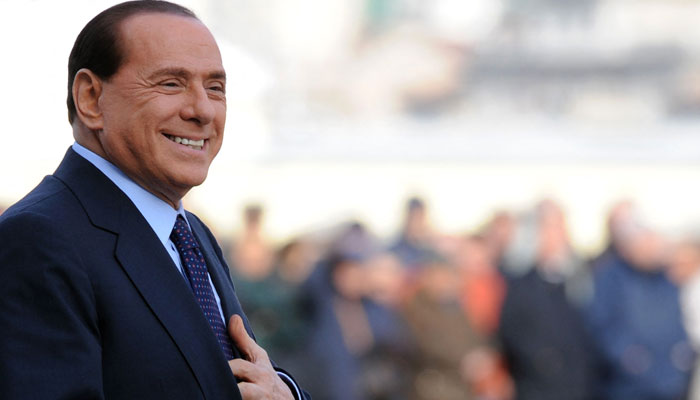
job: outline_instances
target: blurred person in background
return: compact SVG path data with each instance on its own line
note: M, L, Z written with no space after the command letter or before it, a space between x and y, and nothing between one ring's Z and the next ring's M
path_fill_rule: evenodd
M623 200L614 204L608 213L606 224L607 232L607 244L604 250L592 260L591 265L595 270L599 266L614 262L622 258L620 246L629 226L635 224L639 217L634 204L631 200Z
M494 262L494 255L490 250L484 236L472 235L463 240L457 256L457 263L460 273L462 282L461 295L461 304L475 329L485 335L493 335L497 329L501 309L505 294L505 280Z
M285 307L274 284L273 263L271 246L263 239L262 228L263 209L257 205L247 205L243 211L243 231L241 235L234 238L226 254L229 264L229 271L233 281L236 282L236 290L245 300L240 301L247 313L249 319L256 328L256 338L261 343L267 343L277 328L278 321L277 306Z
M617 255L601 258L594 272L594 295L586 314L601 362L601 394L604 399L614 400L621 399L662 400L683 399L686 393L693 356L683 324L678 287L669 279L664 258L665 245L659 234L644 226L635 218L624 218L616 229L615 247Z
M500 255L499 269L503 274L506 279L521 277L529 272L537 264L537 244L539 233L539 224L537 212L534 209L525 211L513 216L508 241L503 243Z
M374 337L372 349L364 355L362 362L362 381L367 398L371 400L405 400L410 392L410 375L412 362L415 358L415 342L399 310L405 299L405 271L397 257L388 251L379 251L370 257L365 264L366 288L365 299L365 307Z
M681 288L680 303L685 327L696 355L700 350L700 240L687 238L680 241L673 246L670 257L670 269L669 274L673 282L677 283ZM700 370L696 359L687 398L691 400L700 400Z
M473 327L460 304L460 285L459 273L449 261L440 257L436 257L423 266L418 274L415 291L403 307L403 314L415 338L418 351L412 386L412 400L450 400L475 399L474 393L470 390L469 383L461 373L462 361L472 352L486 345L486 338Z
M244 228L242 234L234 240L229 252L231 276L241 297L241 305L245 310L251 325L255 327L257 340L271 356L287 365L301 366L299 351L305 346L308 337L308 312L305 308L304 297L301 292L301 285L308 275L312 261L307 244L300 240L293 240L288 244L274 257L272 246L264 237L263 226L264 209L260 205L252 204L245 207L243 213Z
M488 222L483 230L482 235L489 251L492 262L498 269L503 270L504 259L506 251L514 239L516 231L516 219L510 212L502 210L495 213Z
M304 292L309 298L312 330L307 351L308 370L313 371L313 378L308 383L315 396L325 399L344 400L397 400L407 398L406 392L409 388L402 371L412 347L399 317L393 308L398 300L398 283L402 280L403 269L395 258L382 256L377 242L360 223L350 223L331 244L327 254L317 265L304 286Z
M539 204L535 213L536 240L532 242L535 265L522 275L509 278L498 330L498 336L508 369L515 384L515 400L583 400L594 399L595 381L595 361L592 356L591 341L587 334L580 309L584 296L587 278L585 267L570 246L563 213L556 203L546 200Z
M317 260L317 250L314 245L310 240L302 236L298 236L290 240L277 251L275 258L276 265L275 269L280 278L291 285L300 286L308 277L312 270L313 266Z
M231 269L236 271L241 275L256 280L266 276L270 274L273 262L273 253L271 244L265 238L263 232L263 223L264 211L261 205L251 204L244 208L243 215L243 231L239 236L235 237L227 255Z
M494 338L497 329L505 293L505 282L504 278L494 262L496 253L489 248L489 244L484 237L477 235L472 235L463 239L455 256L461 281L460 298L461 305L473 329L486 338ZM489 343L478 351L473 351L462 361L462 371L474 394L476 399L510 399L512 395L512 385L500 355L493 344Z
M405 215L401 232L399 236L394 243L390 245L389 249L398 257L404 267L410 271L414 271L418 269L428 261L435 256L436 252L434 243L435 239L428 222L427 207L423 199L416 197L411 197L406 204Z

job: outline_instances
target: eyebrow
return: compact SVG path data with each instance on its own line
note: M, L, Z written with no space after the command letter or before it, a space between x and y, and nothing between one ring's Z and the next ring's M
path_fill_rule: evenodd
M167 67L156 70L148 77L152 79L161 76L173 76L180 77L184 79L188 79L192 76L191 72L183 68L175 67ZM206 77L206 79L217 79L226 80L226 75L225 71L221 70L217 70L209 73Z

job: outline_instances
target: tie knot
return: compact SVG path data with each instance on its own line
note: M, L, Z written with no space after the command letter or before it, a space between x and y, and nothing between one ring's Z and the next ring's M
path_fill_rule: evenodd
M174 226L172 232L171 230L170 238L180 252L194 248L199 247L191 232L187 224L187 223L181 215L178 215Z

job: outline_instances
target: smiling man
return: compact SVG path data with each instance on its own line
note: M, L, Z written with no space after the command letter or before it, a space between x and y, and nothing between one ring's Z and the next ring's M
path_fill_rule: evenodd
M226 77L217 45L209 30L186 8L164 1L134 1L113 6L92 19L79 34L69 58L68 111L75 142L54 174L46 177L35 189L0 216L0 399L311 399L286 372L273 365L265 351L256 344L235 293L221 251L210 231L196 216L183 210L181 199L191 188L202 183L222 144L226 113Z

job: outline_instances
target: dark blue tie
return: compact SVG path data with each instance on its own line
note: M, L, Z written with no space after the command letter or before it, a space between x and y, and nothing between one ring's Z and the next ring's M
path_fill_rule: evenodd
M196 299L209 323L227 359L230 360L234 358L232 343L220 314L218 306L209 280L207 267L203 255L186 222L182 216L178 215L175 225L171 233L170 238L175 245L179 253L187 279L188 278Z

